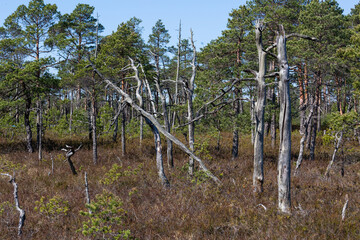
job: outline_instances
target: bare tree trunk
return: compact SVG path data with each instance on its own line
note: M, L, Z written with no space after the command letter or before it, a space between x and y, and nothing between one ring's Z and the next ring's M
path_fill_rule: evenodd
M177 62L176 75L175 92L175 98L174 102L175 106L177 106L179 102L178 99L179 99L178 94L179 94L178 87L179 76L180 68L180 63L181 45L181 22L180 20L179 27L178 45ZM177 112L175 111L174 110L173 117L172 126L176 125L175 124Z
M125 93L122 89L118 87L113 83L109 80L104 77L96 68L92 62L90 61L92 67L102 80L116 91L122 96L124 97L124 101L126 102L137 111L146 119L144 120L151 122L158 130L160 132L166 137L168 138L174 143L183 151L190 156L199 163L200 167L208 177L212 179L215 182L220 185L221 184L220 180L209 171L200 158L196 156L193 152L194 151L189 150L181 141L165 130L162 126L156 119L153 115L147 112L142 108L137 105L130 97L129 95ZM135 67L134 70L136 69Z
M98 160L97 147L97 136L96 117L97 119L96 101L95 78L95 74L94 72L92 77L93 79L93 87L91 97L91 117L90 115L91 120L92 134L92 141L93 159L93 163L96 164L97 164Z
M70 107L70 111L69 122L69 132L72 133L72 129L73 113L73 106L74 102L73 97L74 99L74 94L73 90L69 91L71 92Z
M296 175L298 173L298 169L299 169L302 163L303 157L304 147L305 141L307 138L308 134L308 130L309 126L313 113L313 106L311 106L310 111L307 118L303 120L302 126L300 128L300 133L302 136L300 142L300 148L298 157L294 174ZM299 107L302 108L302 106Z
M11 174L4 173L0 173L1 175L6 176L10 178L10 180L9 182L13 185L14 189L13 195L14 195L15 206L17 210L18 212L19 210L19 217L18 232L18 236L21 236L22 232L22 228L23 228L26 217L25 212L22 208L20 208L18 196L18 186L15 180L15 172L13 176L9 175Z
M273 106L271 114L270 132L271 138L271 145L272 149L274 149L276 144L276 109L276 99L275 88L274 86L271 90L272 102Z
M97 164L98 160L97 147L97 135L96 118L96 107L95 102L92 102L92 108L91 112L92 112L91 116L92 130L92 139L93 145L92 143L93 153L93 163L96 164Z
M251 141L252 145L254 144L255 140L255 125L256 127L255 118L255 103L253 95L250 100L251 101L250 106L251 122Z
M265 82L266 64L266 53L263 49L262 38L262 33L264 26L262 21L258 20L256 24L256 44L258 52L259 70L256 77L257 81L257 100L255 104L254 114L256 126L255 127L254 155L254 164L253 183L253 187L255 192L262 192L263 190L264 175L263 170L263 156L264 134L264 111L266 100L266 86Z
M192 75L188 83L188 90L187 94L188 106L188 121L191 122L188 127L189 139L189 148L193 153L194 149L194 138L195 124L193 121L194 117L193 108L193 96L194 90L195 84L194 86L196 74L196 50L193 39L193 33L191 29L191 42L193 50L193 58L191 63L192 69ZM189 158L189 175L193 177L194 169L194 160L191 155Z
M190 97L189 95L193 95L192 94L188 94L188 117L188 121L191 122L188 127L189 148L193 153L194 151L194 137L195 125L193 121L192 123L193 117L193 111L192 96ZM194 170L194 160L192 156L190 156L189 159L189 175L192 176L193 176Z
M155 146L156 152L156 163L158 171L158 175L163 185L167 187L170 187L170 184L165 174L163 164L162 153L161 148L162 150L161 144L161 140L160 135L158 130L153 123L146 118L145 119L147 124L148 124L152 131L154 135Z
M154 135L154 139L156 152L156 163L158 171L158 175L163 185L170 188L170 184L165 174L163 165L161 141L160 133L159 133L158 129L153 122L149 120L146 116L144 116L146 122L151 129ZM137 98L139 102L139 106L142 110L143 105L143 101L142 97L140 93L140 88L143 82L139 79L137 66L135 68L134 62L130 57L129 59L132 67L135 73L135 77L134 77L137 81L136 98ZM153 110L155 111L155 107ZM124 94L123 97L125 97Z
M305 145L306 143L306 147L309 151L310 150L311 142L312 135L313 121L314 115L311 116L313 117L311 117L307 131L307 136L306 141ZM312 104L314 104L313 102Z
M332 158L328 165L324 175L327 177L329 177L330 173L330 170L332 166L336 159L336 154L342 142L343 136L343 131L339 132L338 132L335 137L336 141L335 144L335 148L333 153ZM340 136L337 135L340 134Z
M121 128L122 126L121 131L121 142L122 156L125 156L126 152L126 111L125 113L126 108L123 108L122 111L122 115Z
M78 151L81 149L82 145L81 145L76 149L75 149L71 146L66 145L66 148L63 148L62 151L66 151L66 158L69 164L71 170L73 174L73 175L77 175L77 173L72 161L71 162L71 157Z
M30 97L27 93L26 98L24 118L24 122L26 133L26 137L27 151L33 154L34 150L32 146L32 132L30 124L31 99L31 95Z
M89 190L87 176L87 172L85 172L84 181L85 179L85 190L86 200L86 204L88 204L89 206L90 202ZM89 211L88 211L91 215L92 213L92 212L90 208L89 207Z
M97 165L98 160L97 143L97 128L96 124L97 114L97 102L96 97L97 99L96 87L96 83L95 72L93 72L92 75L92 81L93 87L92 85L91 102L91 115L92 135L92 139L93 145L92 143L93 153L93 163ZM95 59L97 58L98 40L98 27L99 23L97 21L96 34L95 54Z
M299 78L298 76L299 92L299 109L300 127L300 133L302 133L304 132L304 126L306 106L305 98L304 83L304 78L308 77L304 75L302 71L302 66L303 65L299 64L298 68L298 72ZM305 134L301 134L303 135Z
M318 122L318 115L320 91L320 86L319 77L317 77L317 79L315 97L314 110L313 108L314 114L312 118L311 136L310 143L310 160L314 160L315 158L315 151L316 141Z
M160 98L163 111L164 120L165 126L166 131L170 132L170 124L168 116L166 100L164 94L163 94L159 83L157 79L156 84L158 92ZM167 163L169 168L171 168L174 166L173 161L173 149L172 142L168 139L166 139L167 143Z
M42 126L43 125L42 120L42 105L41 100L39 100L37 106L38 104L37 108L38 116L37 115L38 121L38 126L37 124L38 130L38 160L41 161L42 159Z
M140 129L140 134L139 138L140 142L140 145L142 145L143 137L143 124L144 126L143 121L143 117L142 116L138 117L140 118L140 124L139 122L140 126L139 125Z
M118 124L119 126L118 121L118 117L116 117L114 121L114 126L115 124L114 128L113 137L112 135L113 142L117 142Z
M238 122L237 119L240 113L240 105L239 100L236 100L234 103L233 108L234 106L234 119L235 117L233 124L233 136L232 155L232 160L235 160L238 156L239 139L239 135L238 126L237 127ZM234 99L236 99L239 91L236 89L235 88L234 95Z
M159 56L155 54L156 68L157 75L155 79L155 83L157 90L158 95L161 101L162 111L163 109L164 122L166 131L170 132L171 130L170 121L169 121L167 108L166 99L164 95L160 86L160 75L159 60ZM171 168L174 166L173 161L173 147L172 143L170 139L166 139L167 143L167 163L169 168Z
M280 77L279 86L280 110L279 123L280 135L278 167L278 207L280 211L286 213L290 213L291 203L290 187L291 169L291 102L290 95L289 72L289 67L287 58L286 39L284 30L283 25L279 25L280 30L277 39L277 43L279 70L279 79Z

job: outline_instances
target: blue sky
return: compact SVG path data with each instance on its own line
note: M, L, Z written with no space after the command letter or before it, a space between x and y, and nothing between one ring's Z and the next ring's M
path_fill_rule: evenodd
M192 28L194 33L194 39L198 48L203 47L212 40L217 38L226 27L228 16L232 9L237 8L241 5L245 4L246 0L144 0L85 0L81 1L71 0L45 0L45 3L55 3L62 14L71 12L78 3L85 3L95 7L95 14L99 13L100 22L104 25L105 29L103 35L109 34L116 29L120 23L128 20L134 16L142 20L143 34L143 38L147 41L152 28L157 20L161 19L169 31L171 38L170 45L176 45L178 33L178 27L180 19L182 23L182 35L184 39L189 37L190 28ZM27 4L30 0L0 0L0 25L2 25L5 18L15 11L20 4ZM358 0L338 0L339 4L344 10L345 14L349 13L351 8L360 1Z

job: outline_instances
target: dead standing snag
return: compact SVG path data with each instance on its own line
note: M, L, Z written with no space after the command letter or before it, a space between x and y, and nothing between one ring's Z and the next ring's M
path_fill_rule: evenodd
M66 148L63 148L62 151L66 151L67 152L66 154L66 158L70 166L71 172L72 170L73 175L77 175L77 173L72 161L71 162L71 157L78 151L81 149L82 145L81 145L76 149L75 149L71 146L66 145Z
M128 103L128 104L142 115L145 119L147 121L151 122L158 130L162 134L169 139L174 143L179 146L180 149L190 156L194 158L194 160L198 162L200 166L200 167L205 173L208 176L218 184L220 185L221 183L219 179L209 171L200 158L198 157L190 150L179 140L163 128L162 126L156 119L152 114L146 111L134 102L132 98L126 93L121 89L118 87L111 81L105 78L97 69L90 59L89 60L90 64L89 66L93 68L93 69L98 75L102 80L104 82L109 86L110 86L121 95L124 97L124 101Z

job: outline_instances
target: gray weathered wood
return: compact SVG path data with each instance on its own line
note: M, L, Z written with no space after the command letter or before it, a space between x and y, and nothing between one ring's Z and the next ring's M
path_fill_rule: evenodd
M19 210L19 218L18 231L18 235L19 237L22 233L22 228L23 228L26 217L25 212L22 208L20 208L18 196L18 186L15 179L15 172L13 176L9 175L11 174L4 173L0 173L1 175L6 176L10 178L10 180L9 182L13 185L14 189L13 195L14 195L15 206L17 210L18 212Z
M218 184L221 184L220 180L214 175L210 172L200 158L198 157L178 139L171 134L162 127L162 126L156 119L153 115L146 111L138 105L132 100L130 96L108 79L107 79L99 72L91 61L90 60L90 65L103 81L105 83L111 87L116 91L122 96L124 97L124 101L126 102L133 108L137 111L146 119L154 125L158 130L161 133L166 137L168 138L174 143L183 151L190 156L191 156L199 163L200 167L205 173L208 176L214 181Z
M263 168L263 158L264 136L264 114L266 99L266 86L265 82L266 66L266 53L263 49L262 36L262 32L265 28L264 24L261 20L257 20L255 28L256 40L256 45L258 52L258 59L259 69L256 74L257 86L257 99L255 104L254 113L255 126L254 153L254 162L253 183L253 187L255 192L262 192L263 190L264 175Z
M189 149L193 152L194 150L194 141L195 141L194 137L195 125L193 121L194 117L193 104L193 100L194 86L196 74L196 64L195 66L196 60L196 50L193 39L193 33L191 29L191 42L193 50L193 58L191 64L192 70L192 74L190 79L188 83L187 92L187 97L188 107L187 105L188 111L188 122L191 122L188 126ZM190 155L189 160L189 175L192 176L194 172L194 160Z
M286 39L284 28L282 25L279 25L280 30L277 36L277 55L279 67L279 92L280 108L279 125L280 135L278 166L278 207L280 211L286 213L290 213L291 205L290 185L291 171L291 102L290 95L289 72L289 67L287 58Z
M327 167L324 175L327 177L331 176L330 175L330 170L336 159L336 153L337 153L340 146L342 142L343 136L343 131L339 131L341 132L336 133L335 138L335 147L331 160L328 165Z

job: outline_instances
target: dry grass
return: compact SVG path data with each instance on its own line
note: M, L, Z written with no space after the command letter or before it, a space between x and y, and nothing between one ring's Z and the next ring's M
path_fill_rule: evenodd
M84 139L79 138L47 140L45 145L51 152L55 160L55 175L48 175L51 168L50 156L47 151L44 162L38 162L36 153L30 154L23 151L24 144L20 142L9 143L1 139L1 159L20 164L23 168L16 171L20 203L26 212L26 220L22 239L87 239L77 232L83 219L79 214L79 210L85 210L84 181L84 171L88 173L90 192L92 198L105 188L120 197L124 203L123 207L127 212L123 229L130 229L133 237L140 239L360 239L360 194L358 190L360 185L360 172L359 147L350 153L344 153L344 157L338 159L345 162L345 176L341 176L339 166L335 166L329 179L324 179L322 175L331 155L331 146L321 146L319 141L315 162L304 161L298 176L292 178L292 216L282 215L277 212L277 196L276 171L277 149L271 149L268 138L265 147L265 174L264 193L255 196L252 191L252 148L249 136L241 138L239 160L231 161L231 133L223 133L220 152L215 149L216 141L208 146L212 159L206 162L211 170L222 179L222 187L215 186L210 180L194 181L188 178L183 168L188 158L175 148L175 168L171 170L166 169L166 173L171 183L171 189L163 188L157 178L152 137L144 140L140 147L138 139L129 140L127 147L128 151L125 157L121 157L120 145L102 141L99 151L100 161L96 167L92 163L92 157L89 143L72 158L78 172L78 176L73 176L68 165L64 160L64 153L58 150L66 143L77 144ZM35 204L42 196L50 198L56 195L69 202L69 214L49 217L34 210ZM18 214L12 207L4 207L0 222L0 231L1 239L16 239ZM100 182L114 163L122 165L124 169L140 168L139 173L120 177L113 185L105 185ZM4 177L0 182L0 203L7 201L13 202L12 187ZM341 213L346 193L350 198L345 220L341 222ZM293 144L293 159L295 162L298 152L298 136L294 135ZM263 204L266 209L258 204Z

